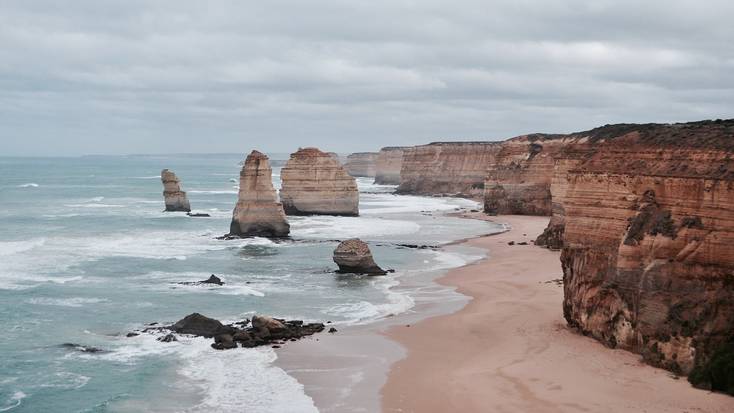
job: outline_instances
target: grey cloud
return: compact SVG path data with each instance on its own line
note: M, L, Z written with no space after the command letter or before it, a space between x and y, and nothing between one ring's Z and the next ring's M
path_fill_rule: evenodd
M701 1L472 0L272 1L83 1L9 1L0 2L0 139L7 154L54 154L159 152L169 150L172 140L181 139L181 150L207 152L245 152L253 147L285 153L301 145L316 145L335 151L371 150L385 145L422 143L438 139L499 139L527 132L567 132L614 122L680 121L734 116L734 26L728 21L734 13L734 3L722 0Z

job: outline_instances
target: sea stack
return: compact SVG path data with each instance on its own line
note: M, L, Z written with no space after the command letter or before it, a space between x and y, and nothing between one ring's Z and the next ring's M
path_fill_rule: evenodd
M404 151L409 148L399 147L383 147L378 154L375 163L375 184L393 185L397 185L401 183L401 171L403 160Z
M339 267L339 273L351 273L373 275L385 275L386 271L379 267L374 261L370 250L367 244L359 239L355 238L346 240L340 243L334 251L333 256L333 260Z
M349 174L356 177L375 177L376 173L376 162L378 153L374 152L362 152L358 153L353 153L347 156L347 161L344 166Z
M358 212L359 196L356 181L334 157L316 148L302 148L293 154L281 171L282 187L280 191L280 197L285 213L289 215L324 215L357 216Z
M191 210L189 201L185 192L180 189L180 181L174 172L164 168L161 173L161 178L164 188L163 192L165 205L165 211L170 212L190 212Z
M275 238L288 236L290 229L281 203L278 202L277 195L272 183L272 170L267 156L259 151L253 150L247 157L240 173L240 186L237 205L234 210L229 235L244 237L255 236Z

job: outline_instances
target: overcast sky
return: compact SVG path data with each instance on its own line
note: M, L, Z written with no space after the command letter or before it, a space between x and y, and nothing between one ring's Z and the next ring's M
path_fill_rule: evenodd
M419 144L437 140L496 140L530 132L570 132L616 122L667 122L734 117L734 0L615 0L475 0L403 0L117 1L81 0L67 1L1 0L0 9L0 155L56 155L191 152L246 152L254 148L274 152L290 152L303 145L341 152L375 150L382 146Z

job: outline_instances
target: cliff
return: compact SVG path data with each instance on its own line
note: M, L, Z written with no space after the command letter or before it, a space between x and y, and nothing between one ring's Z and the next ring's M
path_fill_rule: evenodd
M641 353L649 363L683 374L691 374L691 380L699 386L726 390L726 380L711 373L722 359L734 360L734 225L734 120L666 125L612 125L572 135L583 145L567 148L569 152L558 160L553 178L565 226L561 259L564 276L564 316L570 325L608 345ZM734 377L728 385L734 387Z
M175 211L190 212L191 210L190 204L185 191L182 191L180 187L180 181L174 172L164 168L161 172L161 178L164 189L163 193L165 206L165 211L171 212Z
M284 237L288 235L290 230L282 205L278 202L277 195L272 183L272 170L267 156L260 152L253 150L247 157L240 173L240 186L237 203L233 213L233 217L230 227L230 236L241 236Z
M453 195L467 197L479 197L483 195L485 179L489 165L495 162L495 158L502 148L502 142L438 142L414 147L404 153L401 172L401 180L397 193L408 194L429 195L436 194Z
M356 177L375 177L376 173L376 161L379 154L375 152L361 152L348 155L347 161L344 166L350 175Z
M409 148L401 147L384 147L379 152L375 164L375 184L394 185L400 184L401 180L401 171L403 160L404 151Z
M286 214L291 215L333 215L354 216L358 215L359 196L355 178L349 175L344 167L332 156L315 148L302 148L291 155L288 161L281 171L282 186L280 192L280 198Z

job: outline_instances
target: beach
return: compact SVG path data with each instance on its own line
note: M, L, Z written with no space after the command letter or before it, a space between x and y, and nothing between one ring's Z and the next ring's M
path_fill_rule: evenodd
M529 242L541 233L549 219L545 217L513 216L487 217L478 212L471 217L508 223L512 230L505 233L468 240L465 245L488 250L486 259L451 271L437 281L472 298L459 312L428 318L411 325L395 325L387 329L386 336L404 346L407 356L392 365L382 392L382 410L388 412L446 412L450 411L479 412L615 412L624 411L647 412L731 412L734 408L734 400L728 396L695 389L683 377L679 378L667 371L643 364L640 356L626 351L609 349L593 339L578 334L568 328L562 314L562 274L558 252L536 247Z

